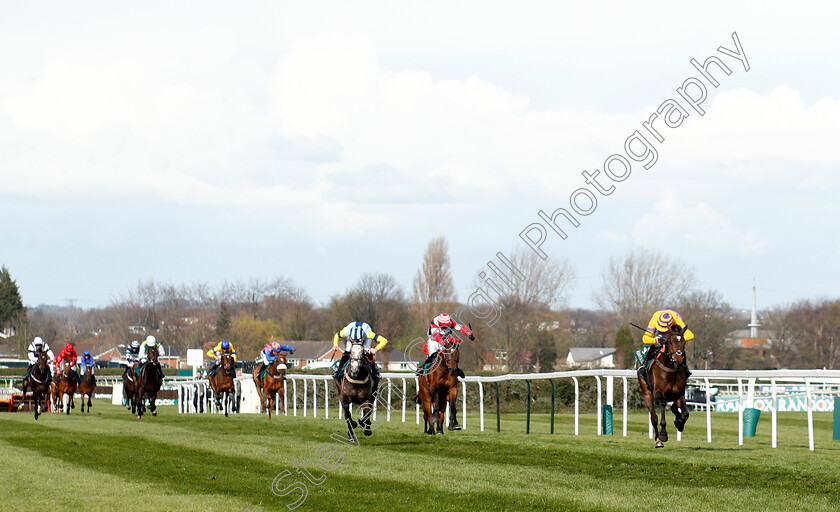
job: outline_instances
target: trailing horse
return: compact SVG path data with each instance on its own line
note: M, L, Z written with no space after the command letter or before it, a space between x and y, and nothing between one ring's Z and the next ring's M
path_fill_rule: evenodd
M682 328L673 325L667 340L654 357L647 380L639 374L638 379L650 416L650 420L654 430L656 442L654 447L661 448L668 439L666 428L665 408L668 402L673 402L671 410L675 416L675 427L681 433L689 416L689 410L686 404L685 395L686 380L685 365L685 343L684 334L688 327ZM658 403L661 413L658 419L655 409ZM637 370L641 366L637 363Z
M49 358L46 352L39 350L37 362L27 376L25 376L21 383L23 396L25 397L27 389L31 389L35 412L33 413L36 421L41 413L41 401L45 399L44 408L46 410L50 401L50 395L51 373L49 366Z
M278 356L265 370L265 374L263 379L259 381L259 375L255 372L254 379L258 384L257 388L260 395L261 413L267 411L270 421L278 396L282 406L282 410L285 410L285 386L286 360L285 356Z
M423 408L424 418L424 432L430 435L437 434L443 434L443 426L446 404L449 403L450 411L449 431L462 429L457 421L456 399L457 395L459 351L459 340L449 337L443 344L443 348L437 352L430 369L423 375L419 377L418 399Z
M224 352L221 356L219 365L213 375L209 375L208 379L215 398L215 402L218 409L224 408L224 413L227 418L232 405L235 388L234 383L235 375L235 366L233 357L230 353Z
M87 396L87 409L90 413L91 399L94 393L96 386L94 375L90 366L86 366L85 372L82 378L77 390L81 397L81 412L85 412L85 396Z
M147 361L141 365L137 381L137 388L135 396L135 400L137 409L136 414L139 420L145 412L144 396L149 398L149 409L153 416L156 416L156 396L162 385L163 380L161 376L162 373L158 359L158 346L148 348Z
M373 362L365 352L362 341L352 341L348 361L343 371L341 379L336 382L339 394L339 400L343 409L348 431L348 439L356 440L354 429L360 425L364 428L364 436L372 435L370 419L373 409L374 396L373 391L373 381L370 368ZM350 409L350 404L360 405L361 412L358 424L353 420Z
M128 409L132 411L132 415L136 415L136 399L138 378L135 370L139 364L135 361L129 365L123 381L123 403L126 407Z

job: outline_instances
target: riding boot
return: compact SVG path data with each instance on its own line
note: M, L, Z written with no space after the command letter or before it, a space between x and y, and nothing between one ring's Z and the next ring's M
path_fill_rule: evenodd
M254 375L256 375L258 379L262 378L261 375L264 370L266 367L265 363L260 363L260 365L254 369Z
M81 382L81 378L77 371L73 371L74 380L76 381L78 387L78 384L79 386Z
M212 376L215 374L216 370L218 367L218 363L214 362L210 367L208 370L208 376Z
M691 372L687 363L687 361L684 361L684 366L686 378L687 379L691 376L692 372Z
M430 354L421 366L417 369L416 374L417 376L422 375L426 373L425 371L428 366L432 363L434 359L436 354Z
M161 381L163 381L165 377L163 373L162 368L159 366L157 366L157 371Z
M458 368L456 368L456 373L458 376L459 377L463 379L465 378L465 374L462 369Z
M340 381L342 373L344 369L344 365L346 364L349 359L349 353L345 352L340 360L336 370L334 371L333 377L336 381Z
M22 380L26 380L29 376L33 367L33 366L31 363L27 368L23 376Z

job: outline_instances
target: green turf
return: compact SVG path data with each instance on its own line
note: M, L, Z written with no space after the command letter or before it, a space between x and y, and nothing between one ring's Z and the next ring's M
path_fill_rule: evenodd
M159 416L137 420L123 409L97 399L91 415L44 415L35 423L31 413L0 413L0 482L6 494L0 501L0 510L123 510L281 511L301 495L297 490L282 498L270 492L273 479L285 469L293 472L276 487L281 489L297 480L307 483L308 496L297 510L433 511L596 510L840 510L840 442L832 441L831 415L815 414L816 452L809 452L804 413L780 413L779 449L770 448L769 417L762 417L756 438L747 438L744 446L737 446L737 414L714 414L714 443L706 443L704 414L694 412L679 443L672 427L666 449L655 450L647 435L646 415L631 413L628 438L621 437L621 411L616 411L615 436L595 436L595 415L581 416L581 436L573 436L573 416L558 416L554 435L550 435L547 415L532 415L531 434L525 435L524 415L503 415L501 434L495 432L495 416L487 415L487 432L478 432L478 417L468 417L468 430L429 437L415 423L383 423L370 438L362 436L356 448L330 438L344 430L339 419L281 417L271 420L251 414L233 417L178 415L174 407L161 407ZM329 442L338 447L331 460L342 464L329 473L310 465L312 477L325 480L317 486L296 473L294 463L313 459L319 447Z

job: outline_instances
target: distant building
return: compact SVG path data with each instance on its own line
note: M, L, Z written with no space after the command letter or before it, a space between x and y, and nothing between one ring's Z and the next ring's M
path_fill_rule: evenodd
M294 354L290 354L286 356L287 364L290 368L299 369L316 362L322 362L340 359L342 352L337 349L335 354L333 350L333 345L331 341L279 341L282 344L290 345L295 348Z
M566 360L567 365L571 367L577 366L591 368L615 368L614 360L615 348L598 347L592 348L574 347L576 348L570 348Z
M0 344L0 358L19 358L21 355L17 353L17 351L13 349L7 344Z
M104 351L98 354L94 354L94 359L98 362L103 361L109 361L125 365L127 365L126 354L126 347L123 343ZM159 352L159 361L172 368L180 368L180 356L175 348L160 344L162 352Z

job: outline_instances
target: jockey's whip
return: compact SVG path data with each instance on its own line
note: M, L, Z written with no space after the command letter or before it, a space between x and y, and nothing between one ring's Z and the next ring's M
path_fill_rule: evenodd
M631 322L628 324L630 325L645 332L648 332L648 330L637 325Z

